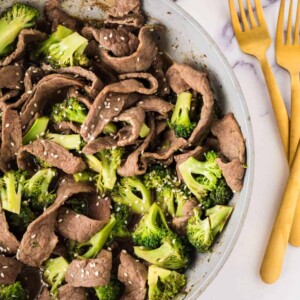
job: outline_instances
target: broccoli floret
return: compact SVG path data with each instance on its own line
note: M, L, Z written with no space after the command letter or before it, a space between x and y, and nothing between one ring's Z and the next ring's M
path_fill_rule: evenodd
M41 137L45 134L49 122L49 118L44 116L44 117L37 118L34 123L28 131L24 136L22 141L23 145L25 145Z
M33 7L23 4L14 4L14 5L7 10L7 11L2 14L0 21L0 38L1 42L0 47L0 57L7 55L14 50L14 44L19 34L22 29L29 28L35 26L37 20L39 16L39 11Z
M97 296L99 300L115 300L119 299L121 293L123 288L122 284L119 280L115 279L111 279L109 284L103 286L97 287L94 288Z
M56 258L47 260L45 264L45 268L43 274L43 278L47 284L49 284L51 288L50 290L50 294L57 298L59 286L63 283L69 264L64 257L58 257Z
M69 150L79 150L82 148L83 144L83 143L79 134L73 134L67 135L63 134L47 133L46 132L45 138L60 145Z
M113 210L113 214L116 219L116 223L111 233L110 241L111 243L114 238L127 238L131 236L131 234L127 228L128 221L130 220L131 216L131 209L126 205L115 203Z
M49 54L49 50L50 46L61 41L61 40L70 35L74 32L73 31L66 27L61 25L58 25L56 31L52 33L49 37L49 38L42 42L34 53L33 56L35 58L43 57L47 57Z
M169 228L166 221L164 216L159 206L155 203L153 203L149 210L143 217L139 222L137 227L133 234L133 240L135 245L144 246L150 248L156 248L160 246L163 238L169 233Z
M209 192L205 198L201 199L202 206L206 209L210 208L216 205L227 205L230 200L232 199L233 195L233 193L223 177L218 180L216 188L210 192Z
M198 252L207 252L213 243L215 238L218 233L222 231L233 209L232 207L218 205L212 208L211 208L206 211L206 217L203 221L201 218L202 212L197 209L193 209L193 216L189 220L187 226L187 236L190 243L195 247Z
M107 150L103 150L97 153L97 155L100 159L101 163L101 170L97 176L96 177L96 183L97 187L101 193L102 193L107 190L112 190L117 180L117 169L120 167L121 163L122 156L124 152L123 148L118 147L111 149Z
M88 200L86 196L81 196L81 198L73 197L69 198L65 204L68 207L78 214L84 215L87 216L89 215L89 209Z
M21 207L20 214L18 214L7 212L5 213L9 226L10 230L16 235L19 236L24 234L28 227L30 223L31 223L36 219L37 215L33 212L29 206L28 202L24 201L22 201Z
M94 173L86 170L81 172L80 172L73 175L74 180L77 182L92 182L94 177Z
M14 299L23 300L27 299L27 295L26 291L22 286L20 282L15 282L14 284L8 285L0 285L0 299L3 300L10 300Z
M50 45L48 53L47 60L54 68L65 67L77 65L82 66L88 66L88 58L85 56L84 51L88 44L88 40L86 39L76 32L75 32L62 39L58 42Z
M81 243L77 245L76 250L76 255L82 258L86 259L95 258L102 249L105 244L110 236L111 233L117 221L115 217L112 215L108 223L86 243Z
M2 206L4 210L9 211L16 214L20 214L22 195L23 190L25 181L26 179L26 173L25 173L21 171L10 171L5 173L3 177L0 180L0 193L2 202Z
M178 94L176 103L174 111L170 121L169 122L169 126L174 130L177 137L189 138L191 134L196 126L196 123L191 121L190 118L190 114L191 104L193 96L192 93L188 92L183 92L179 94Z
M185 190L183 188L179 188L174 191L175 196L176 211L175 216L178 217L183 217L184 215L183 209L185 204L187 200L191 198L190 194Z
M185 161L179 165L179 170L184 182L188 188L196 197L199 200L207 195L208 192L213 190L217 187L218 179L222 177L222 173L216 162L217 154L213 151L211 151L205 154L206 160L203 162L199 161L192 157L189 158ZM193 174L199 175L195 178Z
M188 267L189 261L185 247L174 233L169 233L166 237L162 239L162 243L160 247L155 249L151 249L143 247L138 246L134 247L134 253L140 258L150 263L158 266L164 268L174 270Z
M46 169L42 169L37 172L30 178L25 182L24 189L24 195L30 200L30 204L32 208L37 210L42 211L53 203L56 197L56 193L49 191L49 187L53 179L57 173L54 169L48 168Z
M180 292L185 286L187 281L186 276L175 271L168 270L154 265L151 265L148 270L148 285L149 287L148 292L148 296L149 300L170 300Z
M149 189L147 189L143 182L137 177L123 177L115 186L114 190L112 192L112 197L115 202L127 205L132 209L132 211L138 214L142 214L148 211L151 205L151 193Z

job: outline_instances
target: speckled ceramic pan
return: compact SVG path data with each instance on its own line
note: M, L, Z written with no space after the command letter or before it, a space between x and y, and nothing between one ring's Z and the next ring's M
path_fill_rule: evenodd
M214 247L212 253L198 256L188 273L188 293L185 299L190 300L197 299L201 293L216 276L228 258L236 242L245 219L248 206L251 196L252 185L254 176L254 148L250 116L246 104L243 94L236 78L230 66L215 43L206 32L191 16L186 13L170 0L143 0L144 7L144 11L150 16L149 21L165 25L166 30L159 33L158 41L161 46L161 49L178 62L187 62L201 68L205 68L209 73L216 97L222 101L225 111L233 112L239 123L246 141L247 151L247 163L248 167L245 178L243 190L235 196L231 203L235 207L234 211L226 228ZM75 16L88 19L102 19L103 15L102 6L99 0L62 0L62 5L66 11ZM0 3L0 10L5 8L16 2L24 2L42 8L45 2L44 0L21 1L2 0ZM108 4L114 0L106 0Z

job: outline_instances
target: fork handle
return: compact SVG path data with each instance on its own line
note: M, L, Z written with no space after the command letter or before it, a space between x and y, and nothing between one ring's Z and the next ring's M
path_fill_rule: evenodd
M285 104L283 100L279 89L274 75L270 65L267 59L266 55L265 55L259 59L263 72L266 82L270 96L274 112L282 142L284 150L286 154L286 157L288 157L289 151L288 153L289 145L289 118Z

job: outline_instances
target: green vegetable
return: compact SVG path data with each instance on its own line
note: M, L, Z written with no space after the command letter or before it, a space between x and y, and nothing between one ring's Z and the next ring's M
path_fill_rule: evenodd
M143 124L139 134L140 137L143 138L147 137L150 131L150 129L144 122Z
M69 150L80 150L82 146L82 142L81 138L79 134L72 134L68 135L51 133L46 133L46 134L45 138L60 145Z
M138 214L142 214L148 211L151 205L151 194L149 189L147 189L143 182L137 177L123 177L115 186L114 190L112 192L112 197L115 202L127 205L132 209L132 211Z
M211 208L206 211L206 217L203 221L201 218L202 212L197 209L193 209L193 216L189 220L187 226L187 236L190 243L195 247L198 252L207 252L213 243L215 238L218 233L222 231L233 209L232 207L218 205L212 208Z
M101 173L102 169L102 164L100 160L94 155L92 155L84 154L85 160L89 168L93 171L97 173Z
M175 132L177 137L189 138L191 134L196 126L196 123L190 121L190 114L191 104L193 96L192 93L188 92L181 92L177 97L177 99L174 111L170 121L169 120L169 125Z
M135 245L144 246L150 248L155 248L160 246L163 238L167 236L169 232L169 228L166 221L164 216L159 206L155 203L153 203L149 210L143 217L139 222L137 227L133 234L133 240Z
M14 5L7 10L7 11L2 14L0 21L0 38L1 42L0 47L0 57L4 57L13 51L15 47L14 45L17 38L22 29L29 28L35 26L37 20L39 16L38 10L30 6L23 4L14 4Z
M50 291L51 295L53 295L55 299L58 299L58 288L60 287L64 280L69 264L64 257L58 257L58 258L46 260L45 267L43 274L43 278L45 282L49 284L51 288Z
M126 205L115 203L113 210L113 214L116 219L116 223L111 233L111 237L110 242L111 243L114 238L127 238L131 236L131 234L128 229L127 225L131 217L131 209Z
M22 141L24 146L31 142L41 137L45 134L49 122L49 118L44 116L44 117L37 118L34 123L28 131L24 136Z
M110 283L107 285L102 286L94 288L97 296L99 300L115 300L119 299L123 287L121 282L116 279L111 279Z
M148 287L149 285L148 294L148 300L172 300L174 296L175 296L185 287L186 283L186 276L175 271L172 271L158 267L154 265L151 265L148 270Z
M93 173L89 171L84 171L77 173L73 175L74 180L77 182L92 182L94 177L94 173Z
M25 290L22 286L20 282L15 282L14 284L8 285L0 285L0 299L3 300L13 300L11 299L23 300L27 299L27 294Z
M216 162L217 154L213 151L211 151L205 154L206 160L203 162L199 161L192 157L189 158L185 161L179 165L179 170L184 182L190 191L195 195L197 199L201 201L201 199L205 197L209 191L213 191L216 187L218 183L218 179L222 178L222 173L219 167ZM194 174L198 175L198 177L194 178Z
M84 194L80 199L76 197L72 197L67 200L65 204L68 207L78 214L84 215L87 216L89 215L89 209L88 200L86 196Z

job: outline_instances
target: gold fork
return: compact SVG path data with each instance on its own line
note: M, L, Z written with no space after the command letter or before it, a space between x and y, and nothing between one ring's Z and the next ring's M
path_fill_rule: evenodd
M291 117L290 140L290 163L292 163L300 138L300 82L299 78L300 70L300 43L299 45L300 0L298 1L295 24L293 29L292 23L293 11L293 0L290 0L289 13L287 27L286 40L284 36L284 22L285 0L281 0L280 10L279 13L276 38L276 55L277 63L289 72L291 80L291 88L292 92L291 97ZM300 197L298 203L294 217L293 224L290 234L290 243L295 246L300 246Z
M289 137L289 119L288 114L273 73L268 61L266 53L271 44L271 40L270 36L263 13L263 11L260 0L255 0L257 18L258 22L257 22L251 5L250 0L246 0L250 24L249 24L243 4L242 0L238 0L239 4L241 19L241 25L235 7L234 0L229 0L229 4L233 28L241 49L247 54L253 55L258 59L262 68L269 92L279 131L286 156L288 157Z

